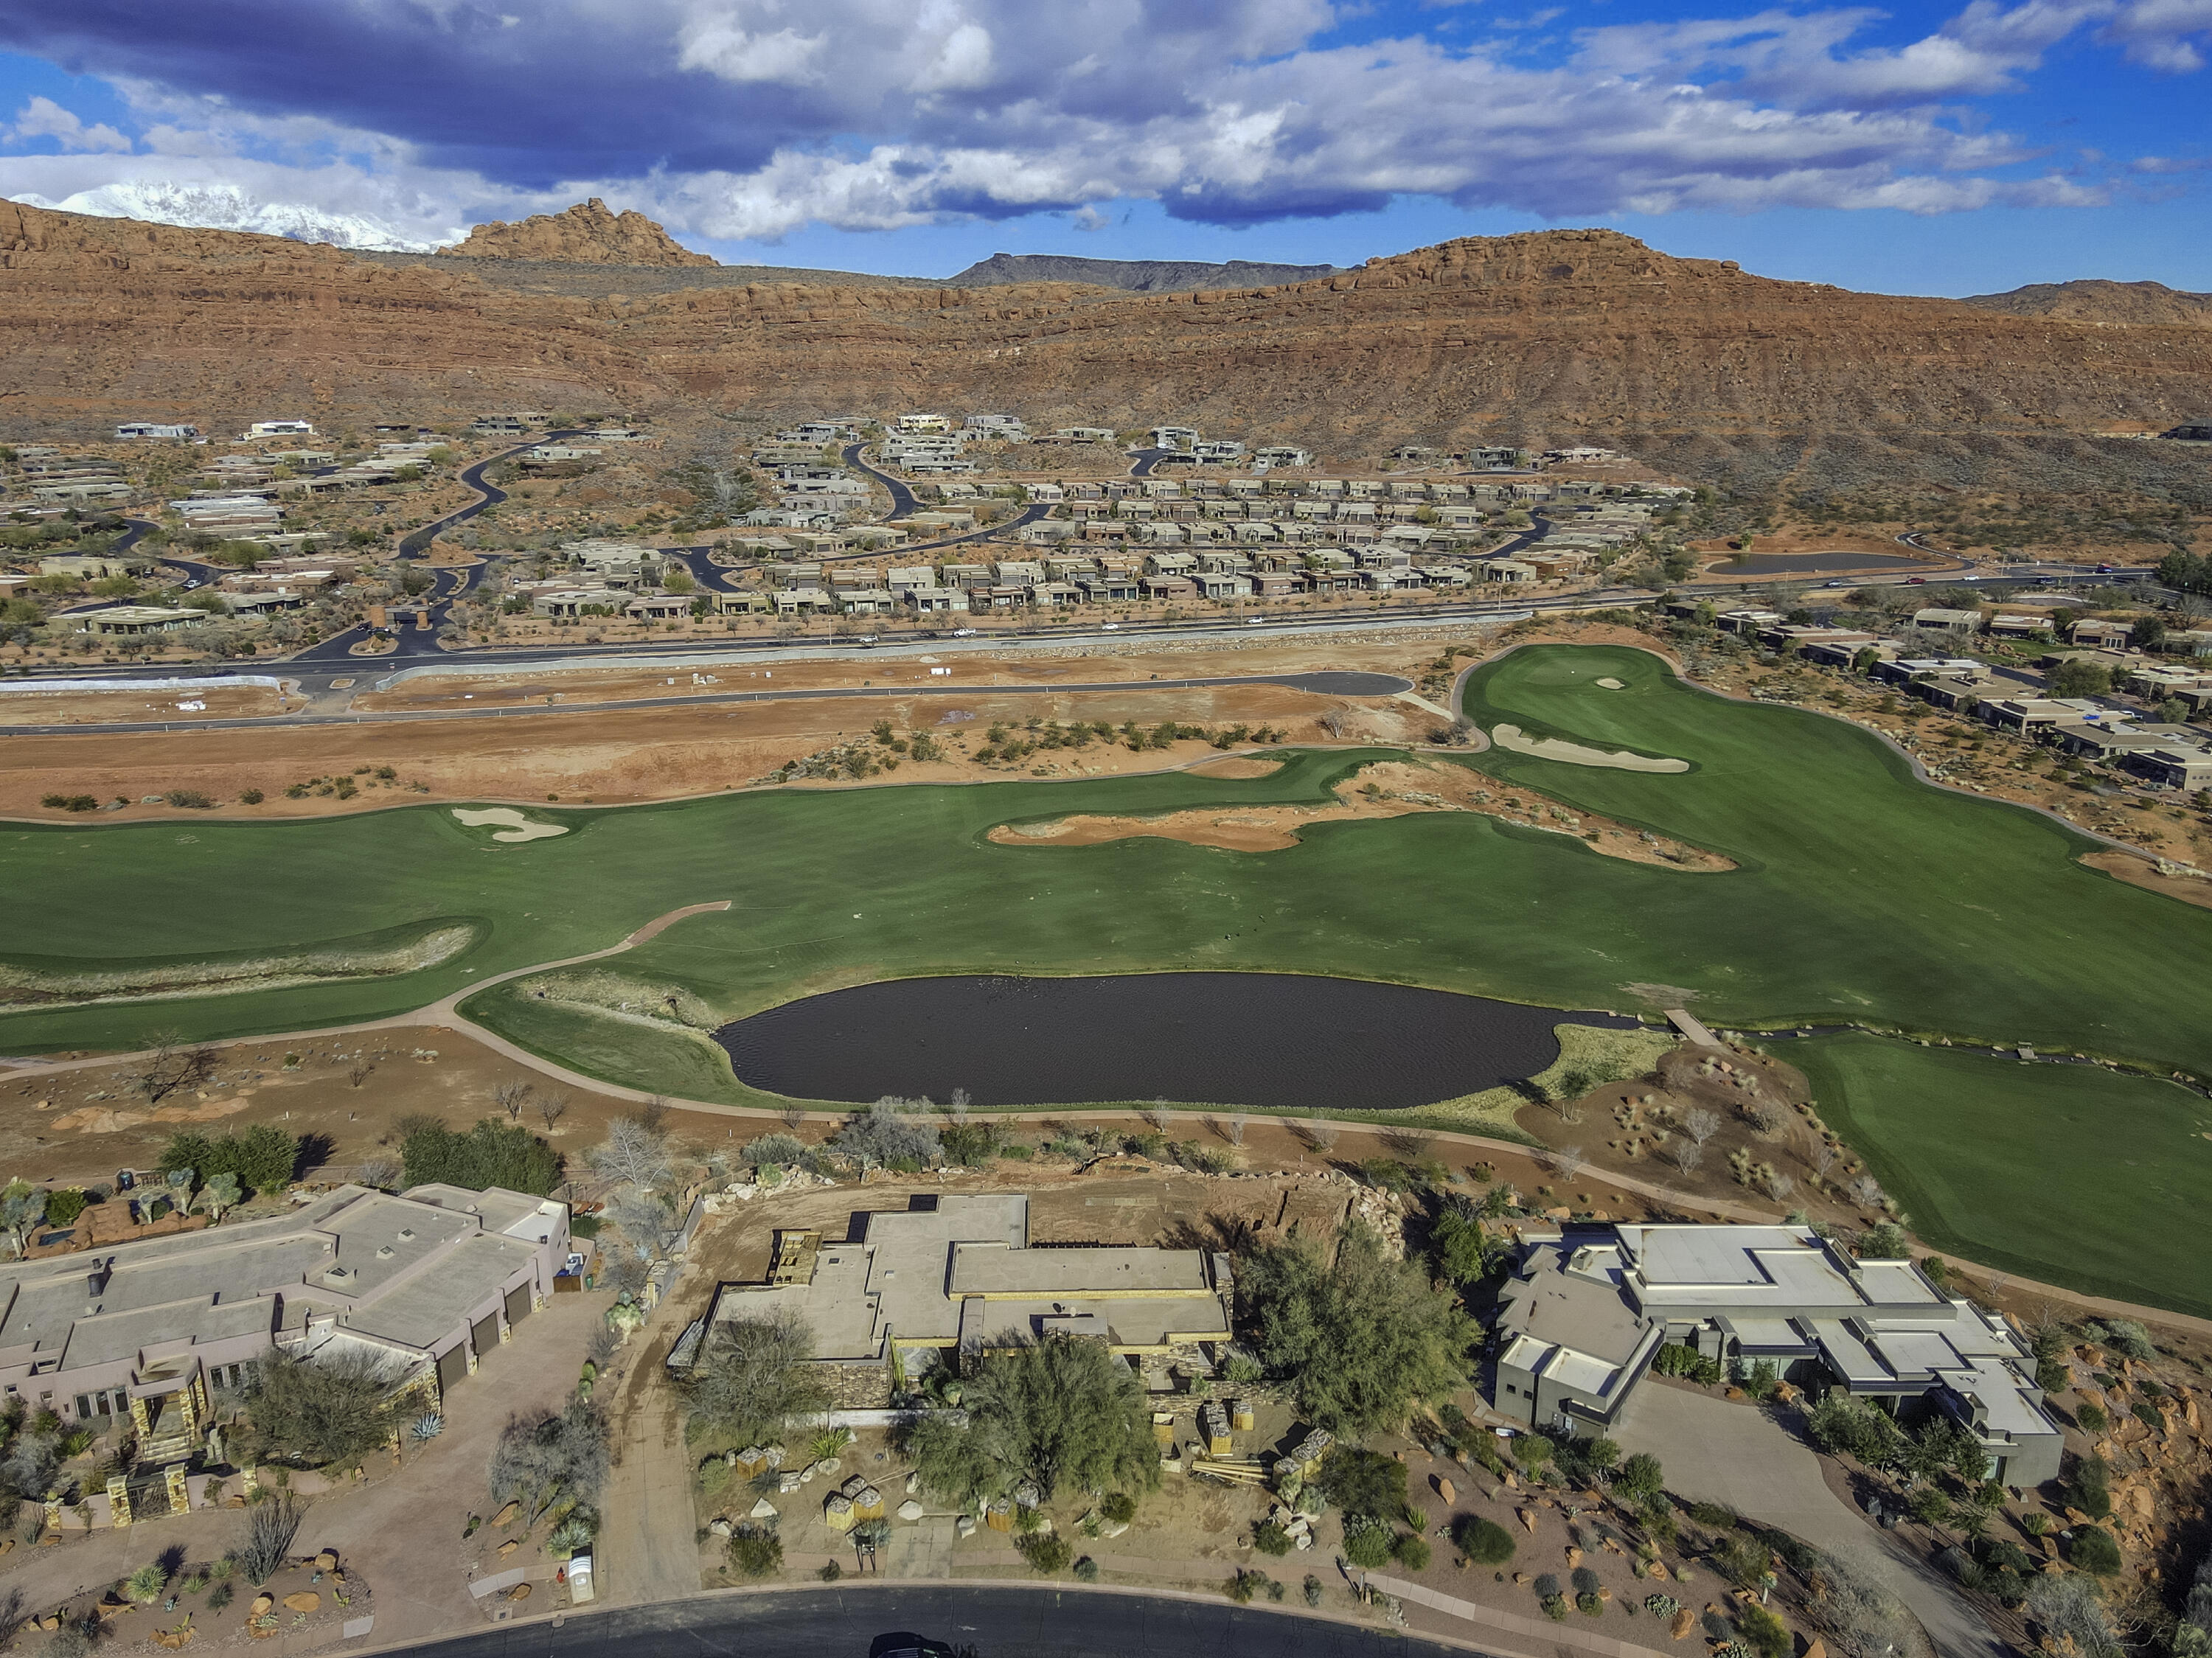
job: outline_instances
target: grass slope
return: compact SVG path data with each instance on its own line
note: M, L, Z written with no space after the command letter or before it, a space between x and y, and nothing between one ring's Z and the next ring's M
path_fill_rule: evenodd
M2212 1296L2203 1271L2203 1206L2212 1189L2212 1103L2176 1084L2088 1066L2025 1063L1978 1054L1855 1034L1775 1044L1776 1052L1806 1072L1825 1119L1858 1148L1926 1241L1976 1260L2089 1292L2212 1316Z

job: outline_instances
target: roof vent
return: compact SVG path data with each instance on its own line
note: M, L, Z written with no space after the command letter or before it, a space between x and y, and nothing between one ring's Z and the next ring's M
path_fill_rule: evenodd
M327 1270L325 1276L331 1279L344 1279L350 1275L348 1269L343 1266L334 1265Z
M389 1260L395 1256L396 1251L391 1245L380 1247L376 1253L377 1258L380 1260Z
M404 1227L399 1230L398 1236L399 1241L404 1242L413 1240L416 1235L411 1227Z

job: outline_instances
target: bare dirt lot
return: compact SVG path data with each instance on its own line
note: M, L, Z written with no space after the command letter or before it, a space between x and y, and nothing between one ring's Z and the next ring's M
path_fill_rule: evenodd
M945 759L902 762L870 781L959 781L1012 775L1088 776L1156 771L1210 757L1200 741L1133 752L1113 741L996 765L971 759L995 724L1019 730L1033 720L1269 726L1293 743L1418 743L1437 723L1433 716L1389 698L1349 700L1268 684L1151 689L1148 680L1354 668L1416 677L1436 647L1422 641L1340 646L1315 641L1264 649L1091 656L962 658L951 689L927 676L928 663L858 659L732 670L700 692L776 686L878 688L896 668L912 695L605 710L551 708L544 714L477 720L396 720L386 725L21 737L0 747L0 814L58 821L62 814L39 804L49 793L131 800L106 821L189 815L169 807L137 805L144 796L191 787L213 798L222 817L281 818L325 815L423 799L634 803L738 789L840 743L865 739L879 720L903 732L927 731L945 744ZM564 676L528 682L530 699L558 694L563 703L671 695L670 677L689 688L692 671L596 677L588 695ZM524 683L441 678L394 691L425 697L419 709L519 705ZM1133 682L1126 690L1045 695L991 690L993 673L1006 685ZM291 785L353 775L356 797L316 792L288 799ZM1331 713L1342 715L1334 733L1318 722ZM249 807L238 796L256 789L265 798Z
M29 725L132 723L150 721L177 722L279 714L296 705L279 690L270 687L236 686L174 690L167 694L141 690L43 692L12 688L0 693L0 725Z

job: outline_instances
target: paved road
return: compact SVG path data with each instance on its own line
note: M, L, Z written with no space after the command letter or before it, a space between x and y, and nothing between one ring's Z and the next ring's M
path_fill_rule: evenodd
M895 521L908 517L922 505L908 485L899 479L866 463L861 458L865 444L856 443L845 446L842 452L846 465L883 485L890 493L893 507L884 521Z
M926 1640L939 1649L972 1649L978 1658L1442 1658L1469 1649L1374 1628L1230 1603L1040 1584L933 1585L894 1579L823 1588L701 1597L671 1605L570 1615L557 1627L544 1621L404 1649L427 1658L668 1658L743 1654L744 1658L867 1658Z
M428 720L478 720L593 710L653 708L807 700L911 698L919 695L1054 695L1275 684L1325 695L1370 697L1395 695L1411 689L1413 682L1396 676L1352 671L1322 671L1311 673L1026 684L988 684L975 682L704 693L598 702L517 703L470 708L374 712L303 713L211 720L0 726L0 736L71 735L372 724Z

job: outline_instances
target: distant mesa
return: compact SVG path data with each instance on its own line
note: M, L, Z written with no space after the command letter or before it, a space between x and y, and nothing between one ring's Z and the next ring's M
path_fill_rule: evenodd
M1999 294L1968 296L1964 304L2020 315L2046 316L2068 321L2134 325L2212 327L2212 295L2176 290L2153 281L2123 282L2100 279L2082 279L2063 282L2032 284Z
M1079 283L1137 292L1163 292L1273 286L1334 276L1337 268L1328 264L1297 265L1233 260L1224 263L1184 261L1115 260L1054 255L1016 255L1000 252L969 267L945 281L947 287L967 288L1038 282Z
M714 258L683 248L656 222L634 210L617 215L595 197L556 214L534 216L515 222L493 222L476 227L463 242L436 250L441 255L460 258L634 266L716 266Z

